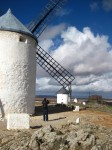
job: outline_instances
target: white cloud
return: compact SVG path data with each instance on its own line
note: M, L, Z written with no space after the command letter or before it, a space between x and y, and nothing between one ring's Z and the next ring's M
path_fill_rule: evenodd
M41 35L38 40L39 41L39 45L44 49L45 49L45 51L49 52L49 48L53 46L54 44L52 40L52 39L61 34L61 32L65 29L66 25L63 23L61 23L61 24L53 26L51 26L47 27L47 28Z
M40 41L38 42L50 39L52 39L58 35L65 29L66 25L67 24L62 23L61 24L53 26L48 26L46 29L41 35L38 40Z
M62 11L57 12L57 16L58 16L62 17L71 13L71 10L65 9L60 10Z
M50 77L46 77L42 78L39 78L41 79L36 78L36 91L41 92L46 92L50 93L54 91L58 91L60 87L56 86L54 85L56 84L49 84L49 83L51 79Z
M112 0L103 0L102 3L104 10L109 11L111 11L112 9Z
M76 76L75 84L77 85L73 86L73 88L76 92L77 90L80 91L95 91L99 92L97 91L111 92L112 90L112 73L106 73L100 76L93 75L87 76Z
M73 83L74 84L73 89L75 91L91 91L89 90L98 91L112 91L112 63L112 48L108 41L108 36L102 35L96 34L98 35L94 35L92 31L87 27L83 28L83 32L79 31L76 27L68 27L68 29L63 31L61 34L62 42L60 46L50 53L55 60L56 60L74 75L76 78ZM36 84L39 86L38 89L50 91L51 89L55 91L58 87L59 88L57 84L52 80L53 79L49 77L46 79L42 78L38 79L38 83L42 82L40 83L42 84ZM48 48L47 45L46 48ZM51 40L53 39L48 39Z
M51 53L49 52L50 46L51 48L54 44L54 43L52 39L61 34L61 32L65 29L66 25L63 23L61 23L61 24L53 26L48 26L46 30L43 32L39 38L39 44L46 52ZM39 78L42 77L49 77L48 73L46 73L38 64L37 66L37 75Z
M100 9L101 8L105 11L110 12L108 11L112 11L112 0L106 0L96 1L97 0L93 1L90 3L90 7L92 11L95 11Z
M52 52L53 57L58 61L64 65L64 67L68 68L73 71L74 75L91 74L101 74L108 71L109 72L111 71L112 53L112 51L107 51L112 48L108 42L108 37L106 36L100 36L98 35L94 36L94 35L88 27L84 28L82 32L78 31L75 27L70 27L65 31L63 32L61 37L62 37L64 42L62 46L61 44L59 48Z
M95 11L99 9L99 3L95 1L91 3L90 2L90 7L92 11Z
M39 46L41 46L45 51L49 52L49 48L54 45L53 41L49 39L45 39L47 40L44 40L40 42L39 41Z

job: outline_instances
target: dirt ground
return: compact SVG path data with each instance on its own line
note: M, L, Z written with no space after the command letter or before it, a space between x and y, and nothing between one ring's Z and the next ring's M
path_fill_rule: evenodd
M89 107L85 109L87 110L82 110L78 112L75 112L71 109L63 107L55 107L56 103L53 101L52 101L50 106L49 107L49 121L44 123L42 113L41 103L36 103L36 108L37 106L36 112L38 112L37 115L31 117L30 120L31 127L35 129L37 126L37 128L43 126L47 125L51 125L55 127L59 128L63 127L61 126L70 122L75 122L77 118L81 118L80 119L81 124L85 124L86 123L98 125L104 126L108 128L112 128L112 110L108 112L107 110L108 109L104 107L106 106L94 105L94 107ZM105 108L106 112L103 112Z
M70 122L76 122L74 121L78 118L80 118L80 121L83 125L83 123L87 123L92 124L104 126L108 128L112 128L112 114L110 114L105 112L95 111L87 110L83 110L79 112L68 111L66 112L62 112L54 114L49 114L49 120L48 122L44 122L42 116L37 116L31 117L30 121L31 125L31 127L35 129L42 126L48 125L52 125L52 126L57 128L61 128L62 126L63 125Z
M52 127L61 128L63 124L64 125L70 122L75 122L77 118L80 118L80 123L83 124L87 123L92 124L104 126L108 128L112 128L112 113L105 112L94 110L89 108L85 110L82 110L78 112L75 112L71 110L64 108L60 107L60 108L55 107L55 105L53 105L49 106L49 121L43 121L42 108L42 107L38 105L36 108L36 114L34 116L30 116L30 128L29 130L33 131L32 132L43 126L50 125L54 126ZM0 121L0 130L6 130L6 121Z
M30 117L30 129L24 130L7 130L7 124L6 120L0 120L0 150L10 150L8 149L17 150L27 150L36 149L34 148L38 146L38 150L43 150L45 147L45 150L49 149L49 146L57 145L58 147L59 148L55 147L51 148L52 149L58 150L58 149L62 150L62 146L63 144L63 150L75 149L73 144L71 145L71 143L75 144L76 149L80 150L85 149L85 150L96 149L94 148L99 149L99 145L101 150L112 150L112 107L110 106L103 105L96 103L88 104L85 106L81 105L83 104L79 104L73 105L71 102L67 107L66 105L56 104L56 101L50 101L50 103L48 107L49 111L49 117L48 121L43 121L43 111L42 104L41 100L35 102L35 114L31 116ZM80 105L80 111L76 112L77 111L73 111L76 105ZM79 124L76 124L76 120L78 117L80 121ZM51 139L55 139L53 144ZM38 144L38 140L43 142L39 142L39 146ZM53 129L53 132L50 131L50 129ZM60 141L59 139L64 139ZM56 144L57 142L58 140L58 144ZM72 146L74 147L71 149Z

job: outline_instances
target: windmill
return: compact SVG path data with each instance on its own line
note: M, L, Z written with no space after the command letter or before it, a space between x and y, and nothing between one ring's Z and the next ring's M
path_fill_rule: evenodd
M41 14L28 25L27 28L13 15L10 9L8 10L6 14L0 16L0 105L1 103L0 108L2 111L0 114L3 117L10 113L24 113L33 114L34 112L35 107L34 103L35 91L36 67L36 62L47 72L64 87L64 88L69 87L69 92L71 95L71 84L74 79L74 77L65 69L48 54L43 48L38 45L38 37L40 36L47 26L47 24L55 14L55 13L59 11L66 1L64 0L50 0L48 4L45 7Z
M63 67L47 53L43 48L38 45L37 47L36 56L37 63L47 72L60 84L65 88L68 87L71 96L71 84L74 79L74 77ZM40 36L47 26L47 24L58 11L60 11L61 7L68 1L66 0L50 0L48 4L46 5L41 13L37 18L32 21L31 22L27 27L37 38L38 41L39 36Z

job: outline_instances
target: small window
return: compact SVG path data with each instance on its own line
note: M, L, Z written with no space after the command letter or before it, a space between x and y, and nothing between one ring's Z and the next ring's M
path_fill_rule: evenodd
M20 36L19 39L20 43L21 42L27 43L27 39L22 36Z

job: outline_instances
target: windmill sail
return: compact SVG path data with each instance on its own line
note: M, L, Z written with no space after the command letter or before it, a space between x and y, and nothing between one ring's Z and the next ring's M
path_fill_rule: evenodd
M27 27L33 34L37 36L37 38L38 38L47 26L47 24L51 19L61 8L67 0L50 0L49 2L44 8L41 14L28 25Z
M75 78L65 69L57 62L45 51L38 45L37 47L36 56L37 63L47 72L56 80L64 87L66 88L67 86L71 85L71 83ZM47 4L42 12L39 17L38 17L30 23L27 27L37 38L38 40L38 38L47 26L47 24L51 19L61 8L67 0L50 0L48 4Z
M65 69L56 61L45 51L38 45L36 55L36 59L38 64L56 80L64 87L65 87L65 88L71 84L71 83L75 78Z

